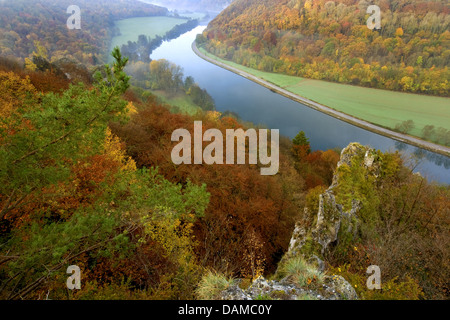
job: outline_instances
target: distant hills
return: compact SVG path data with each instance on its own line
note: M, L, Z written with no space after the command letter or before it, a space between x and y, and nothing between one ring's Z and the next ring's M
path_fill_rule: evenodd
M229 5L233 0L139 0L144 2L163 6L168 8L172 10L199 10L204 11L204 10L220 12Z

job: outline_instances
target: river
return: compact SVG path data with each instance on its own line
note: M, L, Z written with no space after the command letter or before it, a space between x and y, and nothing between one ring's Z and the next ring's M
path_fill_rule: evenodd
M353 141L384 151L391 151L400 150L416 166L414 170L431 181L450 184L450 158L403 143L360 128L327 115L273 92L258 84L206 61L197 56L192 50L191 46L196 36L204 30L207 26L200 26L174 40L165 42L151 54L151 59L166 59L182 67L186 76L192 76L200 86L208 91L215 101L217 110L222 111L230 110L237 113L243 120L252 122L273 129L279 129L281 134L293 138L299 131L303 130L310 141L313 150L324 150L336 148L343 148Z

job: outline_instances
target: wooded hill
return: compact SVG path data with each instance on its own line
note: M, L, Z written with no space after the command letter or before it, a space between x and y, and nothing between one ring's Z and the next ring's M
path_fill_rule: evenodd
M190 10L197 10L201 11L210 10L219 12L220 11L232 2L232 0L146 0L143 2L154 3L163 6L167 6L171 8Z
M325 0L236 0L210 23L205 33L206 49L218 56L255 69L304 77L377 88L444 96L449 96L450 30L450 7L443 1L401 0L388 1L344 0L331 1ZM381 10L381 30L370 30L367 26L367 21L371 14L366 13L368 5L377 4Z
M35 42L38 41L48 51L49 57L54 61L64 58L74 60L89 66L106 62L111 38L119 31L114 29L114 21L132 17L155 16L163 16L167 14L167 9L148 4L135 0L98 0L94 1L82 0L75 2L81 8L81 30L68 30L67 21L70 16L66 11L69 6L75 4L71 0L60 0L50 3L45 0L15 0L13 1L0 2L0 55L10 57L23 59L30 57L35 48Z

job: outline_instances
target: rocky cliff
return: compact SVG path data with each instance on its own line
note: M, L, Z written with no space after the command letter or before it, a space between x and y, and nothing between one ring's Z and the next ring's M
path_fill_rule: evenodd
M301 223L297 223L291 239L288 251L284 258L302 254L317 260L324 256L331 245L339 241L339 233L349 235L356 234L358 227L358 214L361 205L359 200L352 199L350 208L346 210L343 204L337 200L338 189L342 175L351 173L344 169L353 166L363 166L365 170L366 174L376 179L380 170L380 164L375 150L361 145L357 143L352 143L343 150L334 175L332 184L324 193L319 196L319 205L316 213L308 211L311 209L305 208L304 216L313 216L314 220L312 227L306 229ZM319 262L319 266L322 268L323 263Z
M222 299L250 300L255 299L281 299L285 300L308 299L359 299L354 289L343 277L336 275L327 275L324 259L328 252L341 238L353 237L358 230L359 223L358 214L361 207L361 201L352 198L347 204L340 203L340 184L345 175L351 174L349 168L356 166L361 167L367 179L376 179L379 174L381 164L375 150L363 146L357 143L352 143L342 151L340 160L333 178L332 184L324 193L320 194L318 207L314 211L306 207L303 215L313 221L308 227L303 226L305 219L300 220L295 227L288 250L281 261L273 280L267 280L261 277L256 280L246 289L241 289L238 282L222 293ZM292 275L292 270L305 274L306 282L298 282L299 276Z

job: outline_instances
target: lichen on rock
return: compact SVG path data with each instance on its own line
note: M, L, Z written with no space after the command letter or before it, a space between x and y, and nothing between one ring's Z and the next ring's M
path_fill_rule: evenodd
M377 152L373 149L363 146L358 143L352 143L341 152L341 157L334 175L332 185L323 193L319 195L319 204L312 227L308 231L303 227L300 222L296 224L295 228L286 257L298 254L309 256L323 257L332 244L339 240L339 234L344 232L352 235L356 234L358 227L358 214L361 208L361 201L358 199L350 199L351 207L347 210L339 200L340 184L344 175L348 173L347 169L340 170L345 167L359 166L363 167L364 174L369 175L375 179L378 177L380 170L379 158Z
M348 200L346 207L339 199L347 199L348 195L340 195L348 188L353 186L341 186L347 181L353 170L360 172L367 181L376 181L380 173L381 168L379 155L375 150L357 143L352 143L342 150L340 159L330 187L319 195L319 204L316 212L309 212L307 207L304 211L305 217L313 215L313 223L307 230L303 225L302 221L297 222L290 242L289 249L282 259L281 263L287 259L300 255L310 262L316 262L317 268L323 271L325 267L324 258L331 247L339 242L340 238L351 239L355 237L360 223L359 214L363 203L357 196ZM327 281L335 292L339 292L344 299L357 299L356 293L349 283L342 277L334 275Z
M275 276L278 280L267 280L261 277L256 280L245 290L236 285L223 292L222 298L227 299L247 300L260 299L278 299L289 300L306 298L311 299L342 299L351 300L358 299L356 292L349 282L339 275L325 275L325 259L330 249L341 240L351 240L356 236L360 222L359 216L363 203L359 196L358 183L362 180L374 183L381 173L381 158L375 150L357 143L350 143L342 152L330 187L318 196L318 207L314 209L305 207L304 212L305 219L310 219L313 223L306 227L303 219L296 223L290 242L288 250L281 260ZM322 281L314 286L303 286L291 281L292 276L285 276L280 278L280 267L293 259L301 258L310 266L314 267L322 276ZM355 172L359 180L354 181Z

